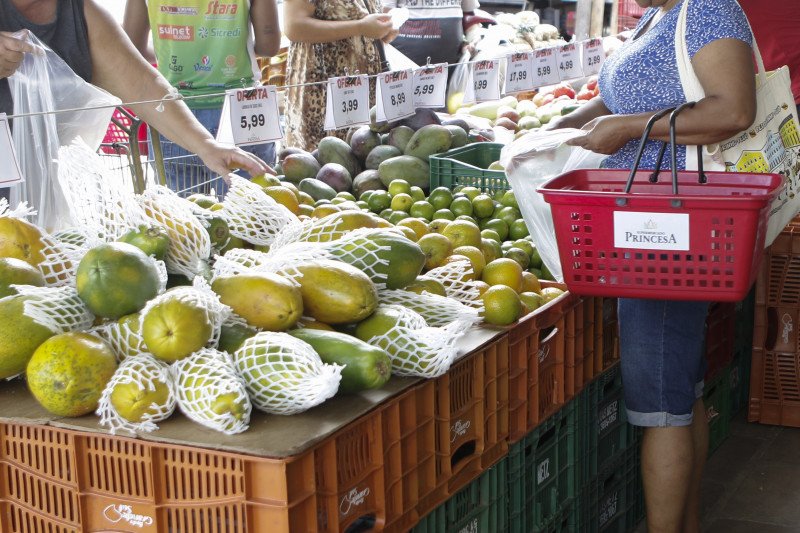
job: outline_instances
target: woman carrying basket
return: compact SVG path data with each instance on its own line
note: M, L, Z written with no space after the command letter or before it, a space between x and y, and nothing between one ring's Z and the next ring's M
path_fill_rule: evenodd
M682 1L689 2L686 37L691 63L707 95L692 108L684 110L677 119L678 168L686 168L687 151L683 145L706 145L720 142L749 127L754 120L756 107L752 39L748 23L736 0L635 0L640 7L648 7L630 40L606 60L599 77L600 96L571 114L552 122L547 128L582 127L588 134L570 143L608 156L603 163L604 168L632 168L639 139L653 113L685 103L675 52L676 29ZM700 483L708 446L708 427L702 400L705 366L703 350L708 302L619 299L621 363L628 421L645 429L641 458L649 532L691 533L700 531ZM655 123L639 168L655 169L661 142L669 140L669 115ZM670 167L667 156L661 168Z

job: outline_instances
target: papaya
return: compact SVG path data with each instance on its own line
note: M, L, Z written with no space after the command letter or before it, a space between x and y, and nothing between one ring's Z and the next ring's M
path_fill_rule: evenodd
M318 321L333 325L358 322L369 316L378 307L378 296L376 287L367 275L360 270L342 261L320 260L301 265L295 268L303 275L299 280L304 313Z
M0 298L18 293L11 285L31 285L40 287L45 285L45 279L39 269L19 259L11 258L0 258Z
M194 203L200 207L205 209L209 209L217 203L217 199L215 197L207 195L200 193L196 193L189 195L186 199L189 201Z
M316 178L308 178L301 181L298 185L299 190L307 194L315 201L322 199L332 200L336 196L337 192L331 186L315 177Z
M376 228L383 227L384 221L378 217L371 213L358 210L346 210L332 213L326 216L325 223L314 227L305 237L306 242L326 242L338 239L353 230L363 228Z
M24 304L30 298L26 296L13 296L0 299L0 380L12 377L25 371L26 365L37 348L46 340L55 334L45 327L38 324L31 318L24 315Z
M43 251L44 245L41 239L43 235L39 228L29 222L13 217L5 216L0 218L0 257L9 257L22 260L33 266L38 266L44 259Z
M324 363L344 365L338 392L349 393L355 393L364 390L380 388L389 380L391 373L391 361L387 353L382 349L371 345L352 336L337 332L312 329L297 329L288 331L289 334L311 345L320 357Z
M297 184L304 179L315 177L321 167L318 161L310 154L304 152L288 155L281 163L284 175L286 181Z
M427 162L429 156L435 154L447 151L450 148L452 140L450 131L444 126L433 124L422 127L414 133L404 151L404 155L414 156Z
M140 225L136 228L130 230L121 236L118 241L130 244L142 250L146 255L153 256L159 260L165 259L169 244L169 235L166 229L160 226L154 225Z
M218 343L218 349L232 354L241 347L245 340L256 335L258 331L245 325L235 324L221 326L220 337Z
M249 325L270 331L283 331L294 326L303 314L303 302L301 293L297 286L290 281L275 274L263 273L217 277L211 285L212 290L219 295L222 303L231 307L234 312L246 320Z
M394 128L390 131L388 139L388 144L395 147L402 152L403 152L414 134L414 130L407 126L402 126L402 125Z
M362 161L365 160L369 153L377 146L381 145L381 135L371 130L369 126L362 126L354 131L352 136L349 141L353 154Z
M92 313L99 317L115 319L141 310L147 302L158 294L160 285L159 272L153 261L140 249L130 244L118 242L100 245L88 251L79 264L76 277L76 286L78 294Z
M383 161L378 168L379 176L383 184L388 187L389 184L396 179L403 179L408 182L411 186L416 186L426 190L429 188L430 178L430 168L428 163L416 157L408 155L402 155Z
M357 175L360 171L360 164L347 143L343 140L337 137L326 137L320 140L317 150L319 151L319 158L323 165L330 163L337 163L346 168L351 177Z
M209 223L207 229L212 247L221 248L226 247L230 239L230 232L228 224L226 220L220 217L213 217L208 221Z
M405 287L416 279L425 265L426 257L419 245L407 238L393 231L384 231L365 235L357 241L346 243L335 243L329 250L334 257L374 276L373 281L385 281L387 289L399 289ZM376 257L388 263L371 266L374 261L370 261L370 257Z
M385 145L380 145L382 146L375 147L369 154L366 159L365 164L366 169L371 170L377 170L382 162L395 157L402 155L402 151L393 146Z

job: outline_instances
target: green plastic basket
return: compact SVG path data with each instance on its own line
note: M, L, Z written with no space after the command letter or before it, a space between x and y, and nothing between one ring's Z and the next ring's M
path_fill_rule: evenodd
M709 456L714 453L730 434L730 366L726 366L716 377L705 384L704 403L708 418L709 434Z
M447 152L430 156L429 160L430 168L430 188L445 187L452 189L457 185L468 186L473 186L484 192L491 193L510 189L505 173L501 170L487 170L491 163L499 160L501 151L504 145L499 143L475 143L463 147L454 149Z

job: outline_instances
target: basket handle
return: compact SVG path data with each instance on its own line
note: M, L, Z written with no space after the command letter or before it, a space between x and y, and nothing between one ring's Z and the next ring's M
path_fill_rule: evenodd
M624 193L629 194L635 175L638 170L646 143L656 122L670 113L670 144L673 188L673 194L678 195L677 176L677 167L676 134L675 125L677 117L683 110L694 106L696 102L687 102L675 108L665 109L654 114L648 121L638 147L634 164L629 174ZM655 169L648 179L652 182L657 182L666 149L667 142L663 142L659 150ZM707 179L702 166L702 145L697 145L698 161L699 183L706 183Z

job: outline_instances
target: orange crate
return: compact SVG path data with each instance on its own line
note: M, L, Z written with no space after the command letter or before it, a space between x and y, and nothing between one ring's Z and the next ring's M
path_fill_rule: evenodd
M433 381L426 381L398 397L388 406L384 408L382 417L384 441L384 468L386 504L386 531L408 532L420 519L416 509L420 496L426 495L435 488L435 438L434 397L435 389Z
M435 380L436 452L436 488L420 500L417 511L420 517L425 516L474 479L482 472L481 457L484 451L484 431L485 427L484 406L484 352L478 351L466 356L452 366L449 372Z
M484 452L481 459L483 470L487 470L508 453L509 417L509 375L508 334L503 334L500 338L494 341L487 347L481 350L484 355L484 415L485 419L484 440Z
M595 333L596 301L600 298L584 297L565 313L565 391L564 396L565 402L577 395L594 376L595 355L597 339Z
M610 367L618 361L620 356L619 351L619 334L617 316L617 298L603 298L602 324L603 330L602 338L603 344L602 364L597 374Z
M709 382L733 361L734 349L735 328L736 314L735 303L718 302L711 304L706 321L705 355L709 365L704 379Z

